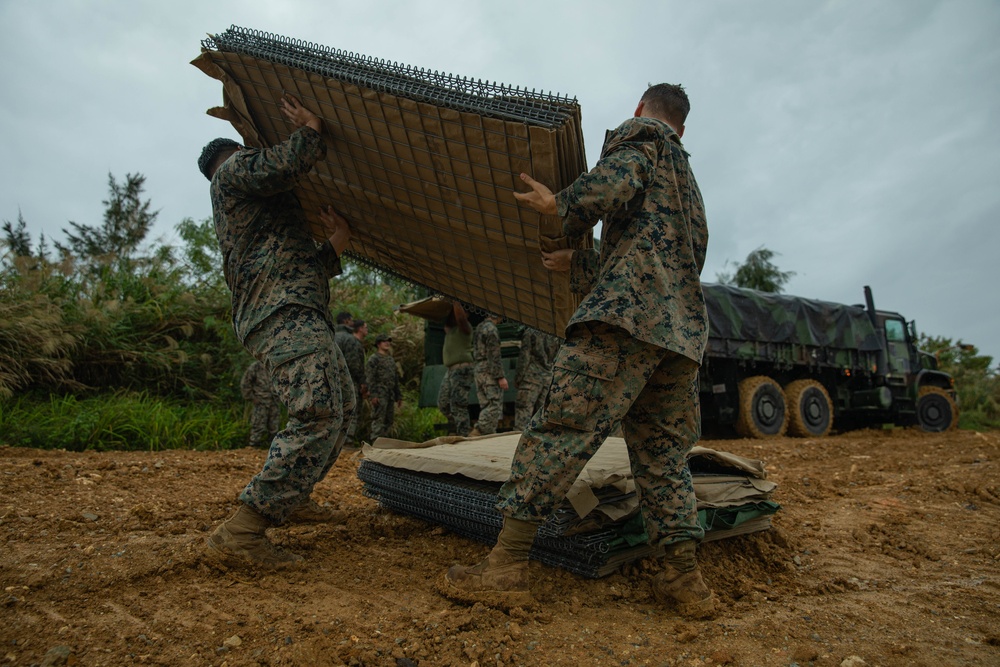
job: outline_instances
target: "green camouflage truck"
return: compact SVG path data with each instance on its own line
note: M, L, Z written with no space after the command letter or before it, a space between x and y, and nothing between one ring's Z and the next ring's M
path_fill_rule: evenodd
M832 431L886 424L917 425L928 431L945 431L958 425L958 407L952 376L938 370L934 356L917 350L915 325L898 313L875 309L870 289L865 286L865 305L845 305L706 282L703 286L709 317L709 339L699 378L702 418L706 430L734 428L743 437L762 438L782 436L819 437ZM421 385L421 407L436 406L437 392L445 371L440 359L444 333L441 324L428 320L425 330L425 364ZM509 424L516 395L515 376L521 327L507 322L500 326L503 366L511 387L505 393L505 424ZM475 414L479 404L473 387L470 396L470 410Z
M898 313L875 309L870 288L865 286L865 305L845 305L717 284L704 284L711 333L700 374L702 420L706 424L732 425L744 437L763 438L784 435L815 437L826 435L834 425L841 430L879 424L918 425L927 431L943 431L957 426L958 410L952 376L938 370L934 356L917 350L915 326Z

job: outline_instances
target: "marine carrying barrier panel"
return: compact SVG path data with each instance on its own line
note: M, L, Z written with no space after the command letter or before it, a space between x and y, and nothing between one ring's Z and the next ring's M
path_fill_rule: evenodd
M471 310L487 311L560 336L579 299L570 293L568 274L545 270L540 263L539 248L592 247L590 235L573 244L561 236L561 221L516 204L512 192L526 190L517 175L524 171L559 191L586 169L579 104L569 97L438 73L234 26L203 41L201 54L191 63L223 84L223 104L207 113L230 122L248 146L267 147L286 139L292 130L278 109L282 94L290 93L323 119L328 153L295 192L306 210L314 238L322 240L329 236L317 216L321 206L332 205L351 222L353 236L348 252L352 258L465 304Z

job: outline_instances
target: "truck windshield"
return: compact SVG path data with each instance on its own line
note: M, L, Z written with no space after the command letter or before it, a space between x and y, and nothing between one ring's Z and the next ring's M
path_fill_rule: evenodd
M885 333L887 341L896 342L905 342L906 338L905 329L905 323L899 320L889 319L885 323Z

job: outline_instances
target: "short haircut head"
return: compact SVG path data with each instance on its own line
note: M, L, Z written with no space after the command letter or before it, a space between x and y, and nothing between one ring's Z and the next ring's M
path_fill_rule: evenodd
M353 321L353 329L356 333L358 331L367 325L365 321L361 319L357 319Z
M227 157L234 151L239 150L240 146L237 142L231 139L219 137L205 145L198 160L198 167L201 172L210 182L214 173L217 168L217 160L224 155Z
M336 324L345 324L353 320L351 313L347 311L341 311L336 315L335 320Z
M650 85L642 96L641 100L652 115L683 125L690 110L690 104L686 92L680 84L659 83L661 84Z

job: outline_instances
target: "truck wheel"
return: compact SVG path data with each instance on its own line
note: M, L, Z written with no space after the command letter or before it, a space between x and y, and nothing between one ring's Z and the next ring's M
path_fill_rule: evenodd
M785 389L785 394L788 405L789 415L788 431L790 435L798 437L823 437L829 434L832 427L833 405L828 393L821 383L815 380L804 379L791 382Z
M739 408L736 424L736 431L744 437L761 439L785 434L788 422L785 397L780 385L767 376L755 376L741 380L738 386Z
M917 422L923 430L931 432L941 432L953 429L957 426L959 413L958 407L950 394L940 387L932 386L924 386L919 389L917 405Z

